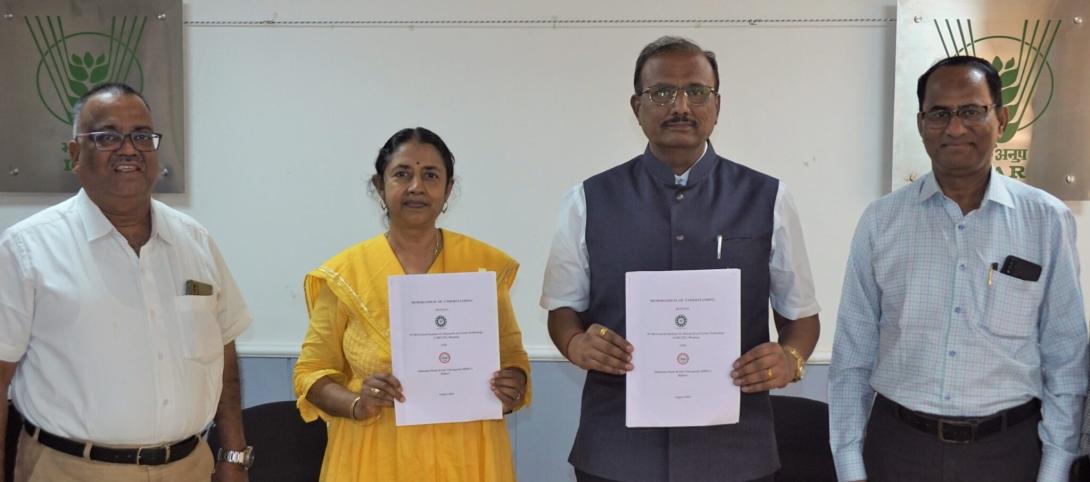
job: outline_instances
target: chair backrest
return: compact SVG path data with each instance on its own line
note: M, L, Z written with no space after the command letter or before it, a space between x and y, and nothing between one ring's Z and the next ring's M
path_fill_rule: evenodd
M1075 459L1070 470L1069 479L1072 482L1090 482L1090 456L1084 454Z
M250 480L257 482L305 482L318 480L327 439L325 423L320 420L308 424L302 420L294 401L281 401L255 406L243 410L243 421L247 443L254 447L255 462L250 471ZM214 454L218 448L219 442L215 429L209 432L208 442Z
M786 482L803 481L809 482L837 481L829 442L828 405L822 402L804 398L785 396L770 396L778 448L780 456L781 468L774 480Z
M17 448L19 433L22 429L22 418L10 400L7 402L7 416L4 451L4 468L5 480L12 481Z

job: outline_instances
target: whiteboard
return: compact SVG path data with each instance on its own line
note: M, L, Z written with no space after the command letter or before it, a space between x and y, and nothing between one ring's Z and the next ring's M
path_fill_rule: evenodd
M646 142L629 107L635 58L645 44L663 34L683 35L718 53L722 83L722 111L712 141L719 154L784 180L798 203L824 323L815 361L828 360L849 241L864 206L889 190L894 37L894 22L810 22L517 24L362 26L207 25L212 21L403 19L660 19L893 18L894 1L774 2L575 2L359 2L337 1L309 5L286 1L217 2L204 0L185 3L186 148L189 154L188 193L157 197L192 215L214 234L256 319L237 342L243 355L295 355L308 325L301 286L304 274L346 247L384 231L377 202L366 188L377 150L392 133L403 127L424 126L442 135L456 156L456 193L439 225L490 242L522 263L512 296L528 351L538 360L557 356L547 334L545 311L538 307L543 272L560 200L573 185L642 152ZM0 194L0 228L64 198L56 195Z

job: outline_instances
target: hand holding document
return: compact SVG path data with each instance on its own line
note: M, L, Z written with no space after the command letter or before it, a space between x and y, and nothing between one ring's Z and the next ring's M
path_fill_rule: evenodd
M490 382L493 373L499 369L498 320L495 273L491 272L393 276L388 279L391 342L393 374L402 384L405 401L394 405L397 426L470 421L502 418L502 404L491 391Z
M740 271L736 269L646 272L626 273L626 337L636 347L632 354L634 369L626 374L626 427L663 427L706 426L738 423L740 392L730 377L731 363L740 356Z

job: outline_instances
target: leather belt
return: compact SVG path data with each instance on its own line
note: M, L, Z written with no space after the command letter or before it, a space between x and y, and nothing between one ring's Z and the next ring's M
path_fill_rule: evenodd
M90 448L87 458L97 461L120 464L151 465L164 465L184 458L193 452L199 443L199 437L195 435L175 443L161 446L133 448L114 448L94 445L87 442L80 442L49 433L28 422L24 421L24 428L27 434L45 446L63 453L77 457L84 458L85 448L90 444Z
M989 416L977 418L962 418L950 419L914 411L878 394L874 407L888 409L902 422L920 431L935 436L946 443L971 443L999 433L1033 417L1040 412L1040 400L1036 399Z

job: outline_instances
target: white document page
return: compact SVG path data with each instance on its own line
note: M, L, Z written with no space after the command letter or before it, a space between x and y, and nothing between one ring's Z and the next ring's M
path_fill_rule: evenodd
M405 403L394 402L397 426L470 421L502 418L502 404L491 391L490 382L493 373L499 369L498 313L496 291L496 275L492 272L392 276L388 278L391 346L393 375L401 382Z
M740 270L736 269L703 270L626 273L626 338L634 347L632 363L635 368L626 374L626 427L664 427L707 426L738 423L740 391L730 377L731 365L740 355Z

